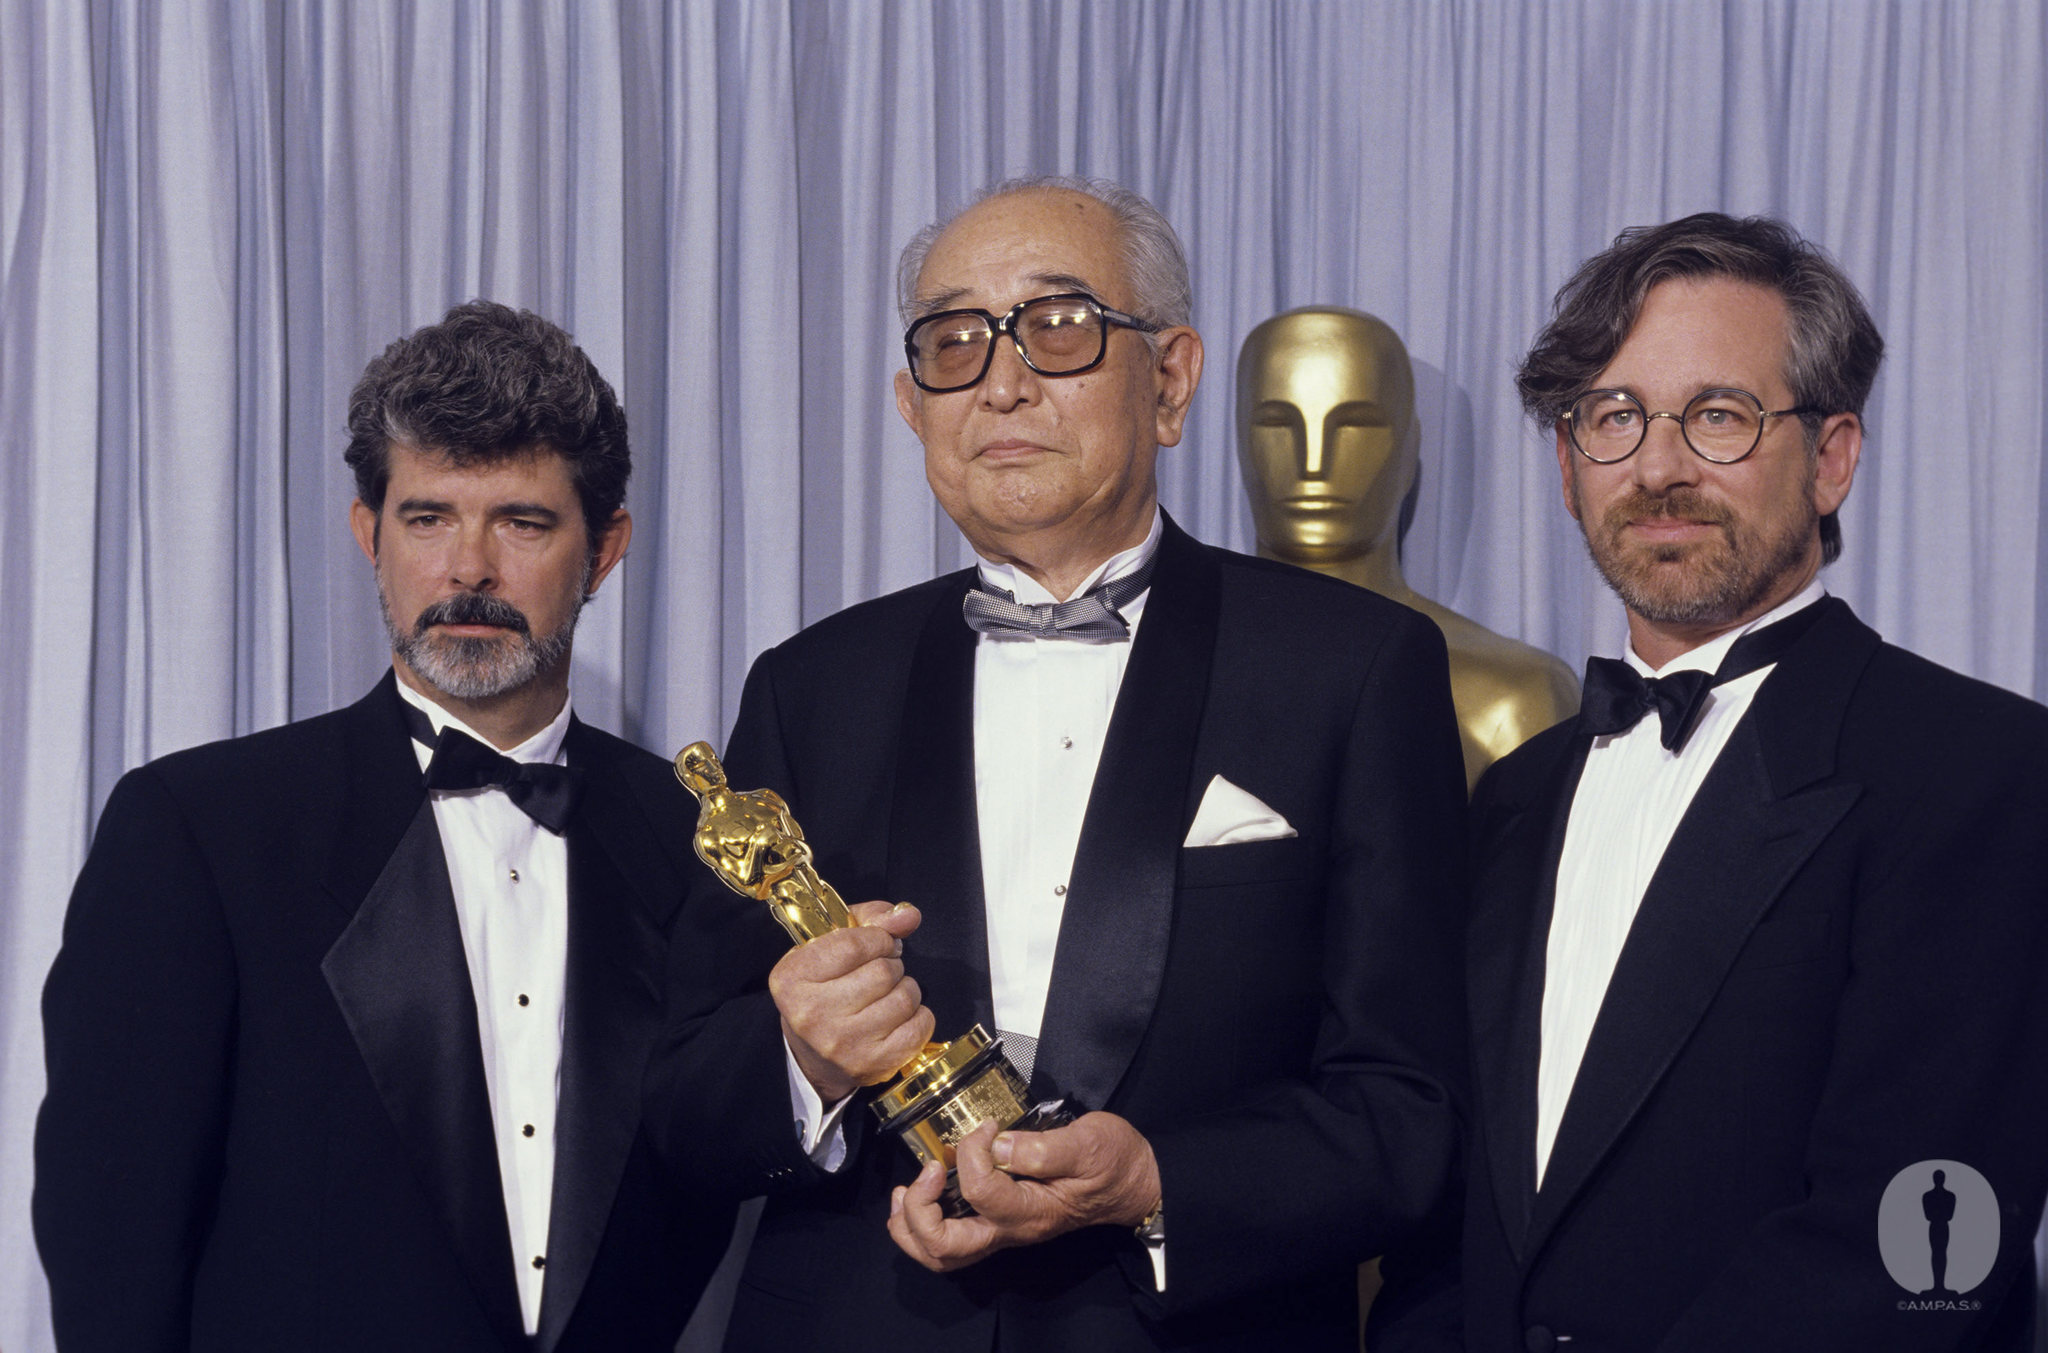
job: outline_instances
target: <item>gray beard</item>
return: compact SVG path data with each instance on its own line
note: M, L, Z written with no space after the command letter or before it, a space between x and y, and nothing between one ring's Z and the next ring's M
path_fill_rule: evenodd
M518 689L557 669L569 654L590 574L587 565L571 612L556 632L535 639L525 614L506 601L480 593L461 593L430 605L422 611L410 631L402 630L394 619L382 586L378 590L380 611L395 654L423 680L452 698L472 701L495 697ZM496 639L433 634L436 624L497 624L510 632Z

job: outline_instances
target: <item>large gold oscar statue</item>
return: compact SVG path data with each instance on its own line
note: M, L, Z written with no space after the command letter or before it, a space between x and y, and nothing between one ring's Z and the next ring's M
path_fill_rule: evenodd
M1390 327L1371 315L1350 309L1318 307L1292 310L1263 322L1245 339L1238 366L1237 411L1240 459L1261 555L1343 578L1421 611L1438 624L1448 644L1452 688L1469 787L1493 761L1577 709L1579 683L1562 661L1539 649L1493 632L1415 592L1400 573L1398 516L1419 468L1413 373L1404 345Z

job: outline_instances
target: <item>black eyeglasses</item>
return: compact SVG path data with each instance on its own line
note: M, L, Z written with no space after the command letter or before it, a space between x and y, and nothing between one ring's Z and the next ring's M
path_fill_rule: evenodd
M1677 422L1687 447L1703 459L1716 464L1732 464L1747 458L1760 443L1765 419L1790 416L1819 415L1825 411L1809 405L1769 412L1756 396L1739 388L1714 388L1703 391L1686 404L1682 413L1648 412L1635 396L1618 389L1595 390L1581 397L1562 417L1575 449L1596 463L1609 464L1627 459L1643 444L1651 419L1669 418Z
M945 393L965 389L981 382L990 367L998 338L1007 332L1028 368L1041 375L1053 376L1085 373L1100 364L1106 352L1108 333L1112 325L1151 334L1165 327L1106 307L1088 293L1074 292L1037 297L1019 303L999 318L986 310L971 308L945 310L917 320L905 333L905 348L913 381L928 393Z

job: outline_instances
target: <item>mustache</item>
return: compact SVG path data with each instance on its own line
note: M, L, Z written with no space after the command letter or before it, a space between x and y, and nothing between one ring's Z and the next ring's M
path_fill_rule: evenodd
M530 625L526 616L516 606L499 598L479 593L466 592L447 597L428 606L419 614L414 626L415 636L424 637L431 628L438 625L489 625L504 628L523 635L530 633Z
M1663 518L1684 520L1708 525L1725 526L1732 520L1732 515L1726 506L1692 487L1677 486L1661 494L1654 494L1640 488L1634 489L1611 505L1605 515L1605 523L1611 530L1618 530L1631 522Z

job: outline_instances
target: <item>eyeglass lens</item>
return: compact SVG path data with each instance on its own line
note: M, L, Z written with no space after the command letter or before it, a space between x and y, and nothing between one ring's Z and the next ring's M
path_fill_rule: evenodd
M1079 372L1098 362L1103 354L1105 328L1099 309L1083 298L1042 298L1025 303L1009 314L1008 325L1030 366L1041 374L1054 375ZM998 330L981 311L947 311L920 322L911 332L914 374L928 386L944 389L965 387L979 380L992 356Z
M1726 463L1741 460L1757 446L1762 430L1763 406L1755 397L1741 390L1713 389L1694 397L1677 417L1683 436L1693 451L1711 462ZM1623 391L1594 391L1572 407L1568 426L1577 447L1591 459L1605 464L1633 455L1645 438L1649 420L1671 414L1648 414L1638 400Z

